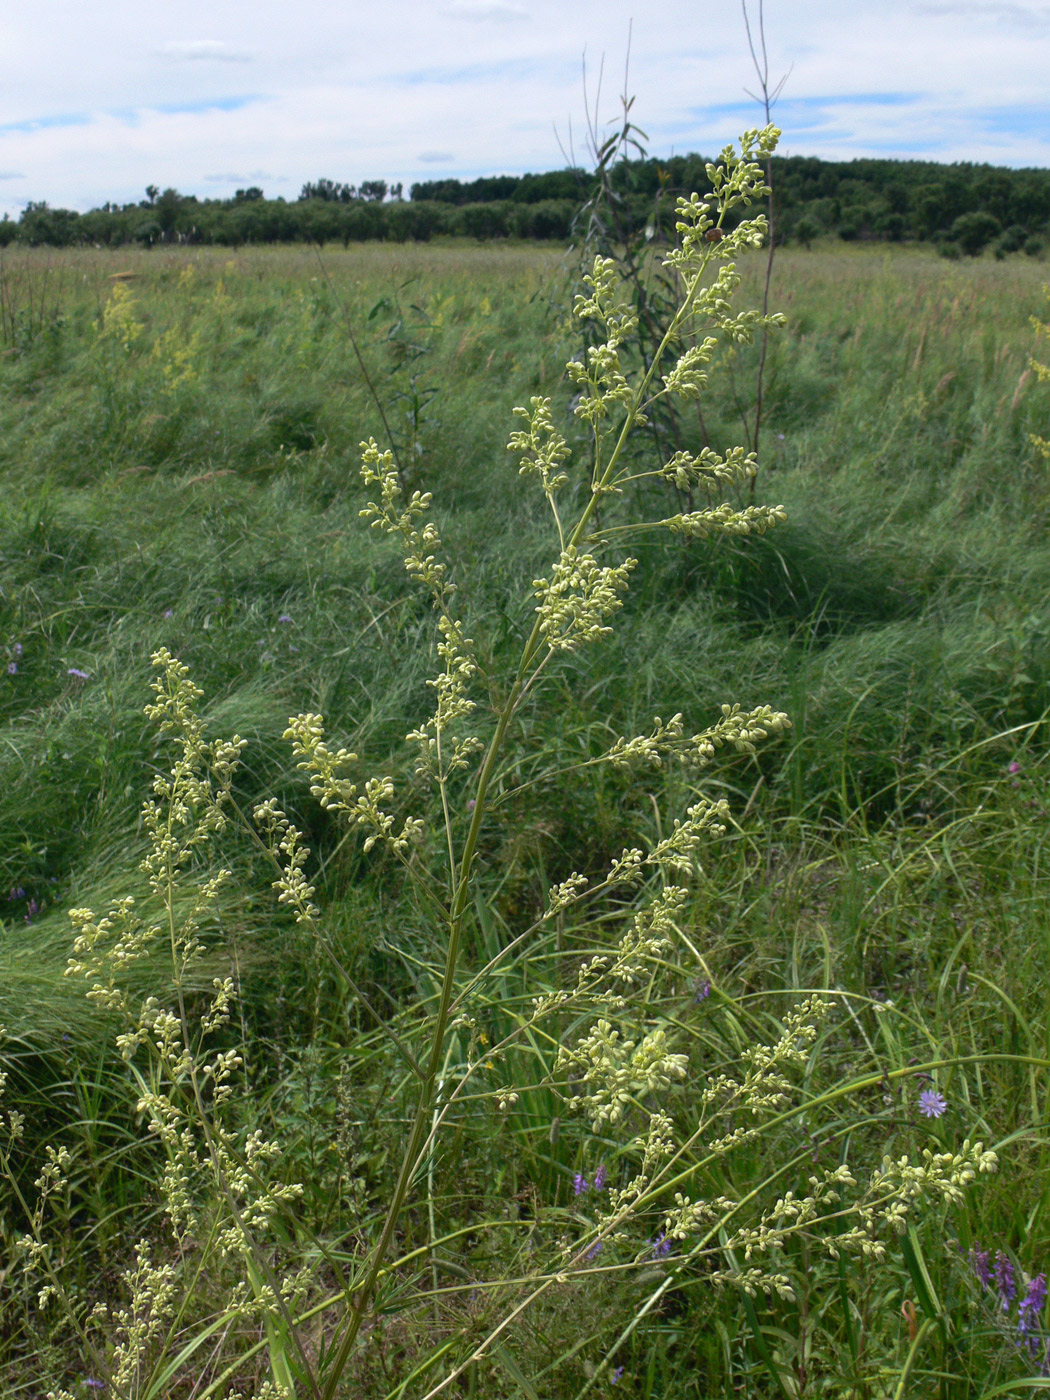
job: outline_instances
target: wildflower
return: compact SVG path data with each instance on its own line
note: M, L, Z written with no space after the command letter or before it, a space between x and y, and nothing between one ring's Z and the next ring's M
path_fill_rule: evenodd
M601 1164L596 1172L593 1185L596 1192L600 1192L604 1190L607 1180L607 1171L605 1165Z
M100 1390L104 1388L104 1382L89 1377L84 1379L84 1384L88 1387L93 1389Z
M277 620L279 624L289 624L293 622L293 620L291 616L287 614L281 614Z
M1026 1293L1019 1306L1018 1321L1018 1332L1024 1334L1037 1327L1045 1304L1047 1293L1047 1281L1045 1273L1040 1273L1029 1282Z
M925 1089L919 1095L918 1104L920 1113L929 1118L940 1118L946 1110L947 1102L943 1095L932 1089Z
M85 681L90 678L89 673L77 667L71 667L67 669L67 675Z
M23 899L25 896L25 889L19 885L11 887L8 896L9 901L13 901Z
M1001 1307L1004 1312L1008 1310L1016 1294L1016 1286L1013 1265L1010 1258L1001 1251L997 1251L994 1269L994 1276L1000 1299Z
M1021 771L1021 764L1015 760L1008 765L1007 770L1008 774L1015 775Z
M27 905L26 913L23 920L28 924L32 923L33 919L39 911L39 907L38 902L31 897Z
M576 1173L573 1179L574 1193L577 1197L584 1193L589 1189L589 1185L582 1173Z
M15 642L12 648L13 654L17 657L22 655L23 651L23 644L19 642Z
M651 1258L655 1260L666 1257L670 1253L672 1245L672 1240L661 1231L654 1240L650 1252Z
M587 1252L585 1256L586 1260L590 1261L594 1260L603 1249L603 1240L597 1239Z
M613 1370L610 1377L610 1384L617 1384L623 1375L624 1371L624 1366L622 1365Z
M699 982L696 986L693 999L694 1003L698 1005L707 999L710 995L711 989L711 985L710 981L705 979Z
M164 611L163 617L166 619L170 619L173 615L173 608L169 608Z
M7 671L9 675L15 675L18 671L18 664L14 661L8 662Z
M983 1291L989 1287L991 1280L991 1271L990 1252L986 1250L972 1250L970 1254L970 1261L975 1274L981 1285Z

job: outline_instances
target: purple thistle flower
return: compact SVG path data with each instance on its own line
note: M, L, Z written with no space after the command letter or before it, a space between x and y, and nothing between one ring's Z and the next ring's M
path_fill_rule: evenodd
M986 1250L971 1250L970 1261L975 1275L979 1281L983 1290L987 1290L990 1284L992 1275L991 1270L990 1252Z
M607 1171L604 1164L600 1164L596 1172L593 1185L596 1192L600 1192L604 1190L607 1182Z
M574 1193L577 1197L586 1192L589 1188L588 1182L582 1173L576 1173L573 1178Z
M1009 1257L1001 1251L997 1251L994 1269L994 1277L998 1291L1002 1310L1007 1312L1016 1294L1016 1286L1013 1265Z
M1023 1334L1038 1326L1047 1296L1047 1281L1045 1273L1040 1273L1029 1282L1026 1293L1019 1306L1018 1321L1018 1331Z
M90 678L89 673L79 668L73 667L67 668L67 675L85 681Z
M933 1089L925 1089L919 1094L918 1105L920 1113L929 1118L940 1118L945 1112L947 1108L947 1102L943 1095Z

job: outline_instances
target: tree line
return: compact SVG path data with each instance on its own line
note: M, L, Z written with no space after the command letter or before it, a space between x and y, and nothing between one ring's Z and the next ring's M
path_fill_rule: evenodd
M204 199L149 185L144 200L78 212L31 201L17 220L0 220L0 246L16 242L50 246L194 243L235 247L246 244L298 242L425 241L442 234L484 240L502 237L567 241L578 231L581 211L596 194L595 177L584 169L572 168L537 174L488 176L470 181L446 178L412 184L406 199L402 185L375 179L356 185L325 178L304 184L297 200L268 199L258 186L237 191L231 199ZM845 240L930 241L948 255L976 254L989 247L998 255L1041 252L1050 221L1050 170L881 159L827 161L812 157L775 157L772 164L776 240L808 245L827 235ZM620 162L611 173L611 197L619 201L620 227L668 237L674 232L674 199L678 194L711 189L704 157L693 154L666 159L646 158Z

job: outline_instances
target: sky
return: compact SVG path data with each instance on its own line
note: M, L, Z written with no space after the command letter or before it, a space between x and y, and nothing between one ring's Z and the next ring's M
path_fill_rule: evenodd
M548 170L588 160L588 122L603 136L618 115L629 43L627 90L635 99L631 118L646 132L650 154L716 153L745 127L763 124L740 3L701 0L421 0L182 0L159 6L121 0L37 0L0 11L0 209L16 218L30 199L79 210L142 199L147 184L205 197L230 197L238 187L260 186L268 197L296 198L304 182L316 180L411 182L428 179ZM786 78L774 111L784 153L836 159L872 156L1050 167L1050 0L766 0L764 15L770 86ZM757 31L758 0L749 0L753 31Z

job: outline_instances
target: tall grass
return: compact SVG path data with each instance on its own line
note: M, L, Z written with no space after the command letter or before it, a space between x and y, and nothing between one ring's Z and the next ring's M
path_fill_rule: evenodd
M804 1107L718 1169L688 1160L700 1189L739 1197L797 1161L800 1173L979 1138L998 1147L1001 1173L900 1238L877 1269L837 1266L801 1237L781 1250L793 1298L712 1291L709 1266L679 1247L621 1270L597 1258L472 1361L482 1340L528 1293L538 1251L598 1229L599 1196L573 1193L573 1176L630 1171L623 1140L573 1121L551 1088L556 1043L536 1033L474 1093L438 1105L447 1147L424 1160L377 1291L367 1344L352 1352L346 1394L419 1394L461 1365L463 1393L572 1395L621 1385L640 1395L980 1394L1037 1376L1040 1364L969 1266L970 1249L1001 1249L1033 1277L1050 1254L1046 1212L1046 758L1048 575L1045 480L1027 439L1045 423L1047 390L1026 373L1039 268L854 249L777 256L787 327L767 356L767 443L756 499L786 503L790 522L761 540L644 545L612 639L567 661L541 701L527 696L492 779L492 818L478 840L478 884L463 931L464 987L486 966L482 1016L447 1040L436 1083L449 1086L519 1024L531 998L563 989L583 960L605 951L615 906L528 936L552 884L666 836L663 815L696 800L694 780L674 768L618 772L592 762L621 734L648 733L655 713L711 724L724 697L775 699L794 727L773 751L721 760L713 780L735 815L677 923L681 939L646 993L706 1079L731 1070L748 1041L775 1038L794 999L819 987L838 1010L804 1072L801 1104L830 1097L826 1116ZM23 339L1 363L4 469L0 643L14 672L0 677L0 886L4 907L7 1100L30 1116L24 1156L12 1164L31 1205L38 1152L49 1138L73 1143L74 1167L51 1226L75 1310L116 1298L126 1236L158 1237L155 1160L104 1016L64 975L69 906L105 907L124 892L148 846L137 815L151 774L169 763L142 713L149 653L168 646L204 689L208 726L249 740L230 800L244 813L272 794L304 831L327 940L308 939L271 904L272 866L247 834L223 851L234 877L216 899L215 967L231 968L241 995L233 1027L249 1051L245 1121L286 1143L282 1180L306 1185L300 1223L277 1246L302 1258L323 1241L297 1364L309 1370L334 1338L343 1284L374 1239L404 1145L413 1078L375 1016L413 1047L438 996L443 954L429 909L386 856L370 863L333 818L316 809L281 735L291 711L319 712L438 823L401 742L427 708L435 659L427 604L405 592L400 552L356 521L364 498L350 463L358 440L383 428L346 344L348 315L389 415L409 485L434 489L438 526L457 565L486 675L505 672L530 618L522 599L550 562L544 503L505 464L506 403L558 390L558 365L576 346L565 311L571 266L559 251L441 247L302 252L52 255L62 260L63 318ZM4 1321L8 1388L30 1392L82 1381L68 1331L16 1293ZM694 438L724 450L739 437L752 366L747 347L725 353ZM239 1331L207 1333L229 1281L218 1268L186 1325L239 1365L242 1389L263 1385L268 1349ZM128 347L97 335L116 273L127 273L133 320L144 328ZM159 1393L200 1393L224 1368L201 1343ZM942 1120L915 1116L922 1085L948 1101ZM128 975L131 995L159 974L150 963ZM502 1115L485 1096L499 1086L518 1094ZM557 424L578 451L586 441L567 412ZM763 271L742 259L748 303Z

